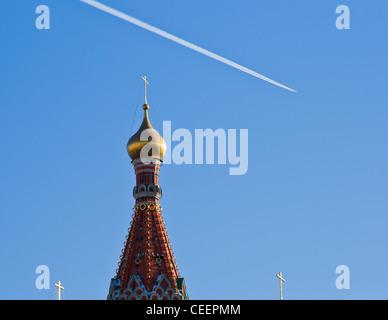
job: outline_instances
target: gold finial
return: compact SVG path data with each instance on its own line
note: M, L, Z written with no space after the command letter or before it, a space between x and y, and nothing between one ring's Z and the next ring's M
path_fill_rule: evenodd
M146 76L143 76L142 79L144 80L145 84L145 104L143 105L143 109L146 110L145 107L146 105L148 110L147 99L147 83L149 86L149 84L146 79Z
M145 102L143 106L144 114L143 121L139 129L129 140L127 144L127 149L128 153L132 160L139 159L142 148L148 143L151 148L150 157L162 159L166 151L167 147L166 143L156 130L153 129L150 123L148 116L148 111L149 107L147 103L147 88L148 82L145 75L142 78L145 84ZM151 141L145 141L141 139L141 135L143 131L147 130L148 129L147 133L152 133L152 137Z
M65 287L61 286L61 282L59 280L58 283L54 283L54 286L58 287L58 300L60 300L60 291L65 289L63 288Z
M285 282L285 280L282 276L282 274L283 273L279 272L280 273L275 275L280 279L280 300L283 300L282 289L282 282Z

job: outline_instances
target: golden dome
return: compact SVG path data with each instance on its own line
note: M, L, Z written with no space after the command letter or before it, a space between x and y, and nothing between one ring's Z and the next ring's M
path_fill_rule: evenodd
M148 118L148 111L149 107L147 103L143 104L144 116L143 121L139 129L129 140L127 146L127 151L129 155L132 160L140 159L141 155L141 151L144 146L147 145L147 149L145 151L149 150L148 155L145 155L145 157L161 159L164 155L167 147L165 142L163 138L159 134L151 125ZM141 139L141 135L144 130L148 130L144 134L143 140Z

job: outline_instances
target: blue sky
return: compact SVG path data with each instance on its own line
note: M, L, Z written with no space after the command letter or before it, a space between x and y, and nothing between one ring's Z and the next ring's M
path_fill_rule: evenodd
M105 299L111 279L114 275L130 221L134 202L131 189L135 183L134 171L126 151L126 142L140 124L143 85L140 77L147 74L151 122L160 132L163 120L172 122L172 129L249 129L249 170L242 176L228 175L229 165L163 165L159 181L164 191L161 201L164 217L180 271L185 278L190 299L279 299L279 283L275 274L281 271L286 279L284 299L387 299L387 279L382 275L388 267L387 246L388 137L386 32L388 3L383 1L311 0L247 1L140 1L104 0L106 4L271 78L298 91L293 93L267 83L75 0L4 0L0 14L0 258L0 299L55 299L54 282L60 280L65 288L65 299ZM350 6L351 30L336 30L336 7L342 4ZM42 3L50 7L50 30L37 30L35 8ZM35 268L42 263L50 268L50 290L37 290ZM345 264L350 268L350 290L338 290L335 285L337 266Z

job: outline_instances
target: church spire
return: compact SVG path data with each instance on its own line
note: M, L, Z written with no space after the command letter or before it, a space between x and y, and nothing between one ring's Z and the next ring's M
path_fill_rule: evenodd
M133 196L136 201L133 211L132 219L116 272L116 276L111 281L111 285L109 290L108 299L137 300L159 299L166 300L180 300L188 298L184 281L179 272L172 248L163 219L162 210L159 200L162 196L162 190L159 184L159 172L162 163L161 159L166 149L166 145L162 137L152 127L149 121L147 112L149 107L146 100L146 91L145 91L144 118L139 130L131 137L127 145L127 149L132 161L135 170L136 180L136 185L133 190ZM147 143L159 148L159 152L148 154L154 160L149 163L143 163L141 156L141 151ZM144 141L140 139L141 133L147 128L153 136L151 141ZM148 83L144 76L145 88Z

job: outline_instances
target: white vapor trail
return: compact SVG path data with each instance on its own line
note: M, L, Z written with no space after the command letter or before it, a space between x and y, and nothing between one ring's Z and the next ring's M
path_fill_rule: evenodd
M270 79L256 72L227 59L209 51L191 43L144 22L99 2L94 0L79 0L105 12L138 26L161 36L207 56L221 62L247 73L253 76L283 88L291 91L296 92L296 91Z

